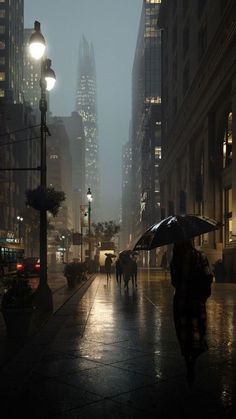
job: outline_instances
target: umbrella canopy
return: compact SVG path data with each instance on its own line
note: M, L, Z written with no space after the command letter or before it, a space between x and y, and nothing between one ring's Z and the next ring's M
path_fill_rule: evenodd
M115 254L109 253L105 253L105 256L107 256L115 258L117 256Z
M177 242L181 242L217 229L219 228L220 224L213 220L203 216L193 215L178 215L174 216L170 216L164 219L158 223L150 227L141 237L136 244L133 250L150 250L157 247Z

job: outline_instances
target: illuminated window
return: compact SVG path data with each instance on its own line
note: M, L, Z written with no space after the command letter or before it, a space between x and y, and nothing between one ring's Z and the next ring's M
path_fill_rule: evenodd
M161 3L161 0L146 0L146 4L157 4Z
M5 97L5 91L2 89L0 89L0 97Z
M224 192L225 212L224 216L225 220L225 242L228 243L232 241L232 187L227 187L229 188L225 188Z
M5 72L0 72L0 81L5 81Z
M232 161L232 113L231 111L228 115L226 128L224 133L223 146L223 168L227 167Z
M5 42L4 41L0 41L0 50L6 49L5 48Z
M54 154L52 155L50 155L50 159L58 159L58 155Z

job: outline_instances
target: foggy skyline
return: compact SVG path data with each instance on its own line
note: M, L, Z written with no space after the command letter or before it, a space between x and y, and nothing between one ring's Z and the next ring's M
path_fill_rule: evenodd
M66 2L61 0L40 0L25 0L25 28L33 27L34 20L40 20L42 32L45 36L48 48L48 57L52 59L52 65L57 77L56 89L50 93L50 109L55 116L68 116L75 110L75 104L79 43L83 35L94 45L97 76L98 112L99 145L100 151L102 207L103 219L117 219L120 213L121 183L121 146L128 141L129 129L129 123L131 116L131 75L142 5L142 0L99 0L70 0Z

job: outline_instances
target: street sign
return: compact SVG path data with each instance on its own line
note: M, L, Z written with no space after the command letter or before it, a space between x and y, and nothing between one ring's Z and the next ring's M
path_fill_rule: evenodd
M82 243L82 234L80 233L73 233L72 237L72 241L73 245L81 245Z

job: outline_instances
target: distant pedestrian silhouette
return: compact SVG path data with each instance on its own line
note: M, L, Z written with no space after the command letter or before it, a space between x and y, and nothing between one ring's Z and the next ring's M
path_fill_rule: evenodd
M107 276L107 284L108 282L111 277L112 258L111 256L107 256L105 260L105 272Z
M138 270L137 261L134 255L132 258L132 285L137 287L137 276Z
M116 261L115 265L116 273L116 278L117 284L121 285L121 281L123 272L122 267L122 263L120 258L119 257Z
M175 292L173 304L173 310L176 333L181 347L181 352L185 359L187 370L187 376L189 384L193 383L195 376L195 361L199 355L208 349L206 338L206 299L210 296L211 292L212 275L210 272L207 258L200 252L195 249L190 241L183 242L174 244L172 261L170 265L172 285L175 287Z

